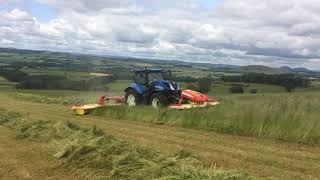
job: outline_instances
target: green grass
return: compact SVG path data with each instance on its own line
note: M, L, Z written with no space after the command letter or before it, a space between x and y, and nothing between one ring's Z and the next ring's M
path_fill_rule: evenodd
M282 94L254 94L236 95L220 96L221 105L213 107L201 109L195 109L188 111L177 111L165 109L155 110L149 107L141 107L131 108L123 106L117 107L106 107L95 111L93 115L111 117L120 119L149 122L160 124L165 124L190 128L208 130L223 133L250 136L273 138L286 141L313 144L320 144L320 120L319 122L320 113L319 109L320 105L320 93L284 93Z
M240 84L243 86L245 93L250 93L250 90L253 89L257 89L258 91L258 93L278 93L285 92L285 90L284 88L280 86L263 84L249 83L238 83L220 82L216 82L215 84L214 82L209 93L210 95L221 94L226 94L230 93L229 89L231 88L233 84Z
M129 80L117 80L117 81L110 83L107 84L108 90L108 92L119 93L123 93L124 89L130 86L133 82Z
M208 95L213 96L219 95L222 94L230 94L230 88L231 88L233 84L242 85L244 90L244 93L250 93L251 88L252 89L256 89L258 90L258 94L261 93L281 93L285 92L285 88L281 86L273 85L262 84L252 83L236 83L224 82L216 81L218 82L214 82L209 92L208 91ZM182 89L184 89L188 86L186 85L188 84L180 82L182 83L179 83Z
M171 69L173 74L177 76L190 76L195 78L199 78L208 76L211 72L207 70L202 69L190 68L184 68L178 67L180 68L175 67Z
M1 76L0 77L0 91L9 91L13 89L14 89L14 87L15 83L7 81L6 79Z
M96 100L99 96L106 95L112 95L113 93L101 91L82 91L64 90L16 90L15 92L26 94L29 94L39 96L45 96L54 98L61 97L72 97L82 99L92 99Z
M0 84L7 83L9 83L9 81L8 81L4 78L1 76L0 77Z
M320 93L268 93L266 94L244 94L240 95L224 94L216 95L222 104L214 107L199 109L195 109L188 111L177 111L164 109L160 110L155 110L150 107L144 107L129 108L125 106L113 107L109 106L94 112L94 115L111 117L119 119L149 122L160 124L165 124L190 128L208 130L223 133L250 136L268 137L288 141L315 144L320 144L320 133L318 130L320 127L320 122L318 118L320 115L320 110L318 112ZM87 103L95 103L98 96L91 96L87 98L79 96L52 97L21 93L11 93L11 96L19 100L51 104L63 104L67 105L74 104L78 102Z
M236 171L227 171L215 168L204 163L194 156L188 151L183 150L170 154L163 154L153 149L119 140L113 137L113 136L94 126L91 128L81 128L75 124L69 123L65 123L47 120L34 120L26 118L17 113L0 110L0 124L15 129L17 132L16 138L47 143L53 156L61 161L66 165L78 168L85 168L104 173L103 178L110 179L253 179L245 173Z
M74 104L80 102L86 102L86 100L84 99L80 99L73 97L51 97L35 95L30 94L18 93L11 93L10 95L14 98L18 100L25 101L36 102L38 103L53 104L69 105Z
M106 95L110 96L114 94L108 92L108 93L101 91L82 91L60 90L20 90L18 91L8 91L10 96L18 100L23 101L36 102L38 103L53 104L70 105L78 103L84 103L82 104L91 103L95 103L97 102L99 97L102 96Z
M320 80L316 80L311 82L311 86L307 88L298 88L294 91L301 92L319 92L320 90Z

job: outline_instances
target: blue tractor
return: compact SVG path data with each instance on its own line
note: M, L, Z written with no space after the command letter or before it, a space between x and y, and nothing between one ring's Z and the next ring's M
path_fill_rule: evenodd
M165 71L162 69L151 69L146 68L142 69L134 70L134 84L133 84L125 89L125 101L128 106L136 106L142 104L147 105L151 104L154 108L165 107L171 104L177 103L181 96L181 90L178 84L172 80L172 76L170 71Z

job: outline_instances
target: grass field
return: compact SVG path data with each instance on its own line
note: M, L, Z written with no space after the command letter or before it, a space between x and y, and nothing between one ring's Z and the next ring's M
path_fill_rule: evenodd
M284 88L283 88L279 86L266 85L258 84L254 84L242 83L245 87L245 91L248 92L249 92L251 88L255 88L259 90L263 93L266 92L284 92ZM110 83L107 85L108 89L108 92L122 94L124 89L127 87L128 87L134 82L130 80L117 80L114 82ZM211 94L224 94L229 93L229 88L231 87L232 83L221 83L219 84L214 84L211 89ZM186 83L182 82L179 82L179 85L183 88L187 87L186 86Z
M191 151L202 160L215 166L225 169L236 169L247 172L251 175L261 177L273 177L277 179L315 179L320 176L319 158L320 147L317 145L307 145L285 142L262 138L246 137L209 132L162 125L145 124L137 121L127 120L118 120L111 117L95 117L91 116L81 117L72 115L69 106L58 105L54 104L43 104L26 101L19 101L11 97L4 93L0 93L0 97L5 103L0 103L0 108L17 111L28 116L31 119L53 120L59 122L71 122L83 127L89 128L93 125L97 125L117 138L154 148L164 154L171 154L176 151L183 149ZM11 158L19 162L25 160L10 154L6 154L6 160ZM38 174L37 166L27 170L29 174L33 175ZM42 161L42 163L53 164L60 164L53 160L47 161ZM10 143L16 143L16 147L20 147L20 153L25 150L19 146L20 142L14 141ZM0 159L0 167L4 165L7 161ZM90 169L84 172L90 172L94 174L94 169ZM9 168L13 166L16 168L18 164L13 164L7 167ZM29 143L28 148L34 147L32 143ZM42 169L44 174L48 171ZM79 173L79 176L87 173ZM74 167L72 173L76 172ZM62 172L62 177L66 174ZM62 170L58 168L58 172Z
M315 80L317 81L312 81L311 84L311 86L307 88L298 88L294 91L299 92L320 92L320 80Z
M235 84L239 85L238 84L242 85L243 88L245 93L250 93L250 90L253 89L257 89L258 91L258 93L280 93L285 92L285 89L283 87L274 85L259 84L253 83L235 83L221 82L217 82L213 84L209 93L210 95L221 94L228 94L230 93L230 89L234 83Z
M133 109L125 107L108 107L95 112L96 115L138 121L150 122L184 127L196 129L200 129L225 133L248 136L258 136L278 139L288 141L316 144L320 143L320 134L318 130L320 127L320 123L317 117L320 115L318 110L319 104L317 100L320 98L320 93L278 93L231 95L221 93L214 96L223 104L215 107L189 111L181 112L164 110L156 111L149 107L138 107ZM57 92L53 91L23 91L19 93L13 93L13 97L19 100L29 101L42 103L73 104L77 102L88 103L95 102L99 96L104 94L104 92L79 92L61 91Z
M102 91L81 91L63 90L17 90L14 92L16 92L24 94L28 94L44 96L56 98L57 97L74 97L82 99L96 99L100 96L108 94L112 94L113 93Z
M6 80L6 79L1 76L0 77L0 91L5 91L12 90L14 89L13 85L14 87L15 83L10 82Z
M132 108L122 107L108 107L98 110L93 114L101 116L140 121L151 122L159 124L165 124L190 128L208 130L223 133L233 134L247 136L258 136L278 139L286 141L290 141L313 144L320 144L320 122L318 118L320 114L318 107L320 107L318 100L320 97L320 93L305 93L287 94L268 94L258 95L258 94L218 96L219 100L223 103L218 106L210 108L180 112L164 109L157 112L149 107Z
M94 114L98 116L105 116L120 119L149 122L160 124L165 124L196 129L200 129L224 133L248 136L258 136L290 141L313 144L320 144L320 134L318 130L320 127L320 123L317 117L320 115L318 110L319 104L317 100L320 96L320 93L284 93L282 94L255 94L233 95L221 95L216 97L222 104L218 106L214 107L181 112L164 109L157 111L149 107L144 107L130 108L122 106L112 107L108 107L97 110ZM42 96L22 93L12 93L11 96L19 100L51 104L75 104L76 102L89 103L96 101L96 96L85 98L79 94L77 96L53 97Z
M150 148L142 146L134 145L124 141L120 141L95 126L88 128L81 128L77 125L69 122L65 123L47 120L36 120L28 119L17 113L1 110L0 124L17 130L16 139L25 139L44 143L48 143L54 158L59 159L64 163L79 168L93 168L97 171L101 171L104 178L121 179L250 179L246 174L239 172L230 172L217 169L202 163L194 156L189 152L184 150L168 155L164 155Z
M184 68L178 67L180 68L175 68L171 69L173 74L177 76L191 76L195 78L199 78L208 76L211 72L207 70L200 69L196 69Z
M133 82L134 81L126 80L117 80L117 81L110 83L109 82L107 86L108 88L108 92L118 93L122 93L123 92L125 88L129 87Z

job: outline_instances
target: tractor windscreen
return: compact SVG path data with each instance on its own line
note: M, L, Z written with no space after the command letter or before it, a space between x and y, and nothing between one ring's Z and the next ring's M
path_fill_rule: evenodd
M167 80L172 81L173 79L173 77L171 71L164 71L166 72L162 72L162 76L164 80Z
M150 72L148 75L149 81L154 80L163 80L162 73L160 72Z

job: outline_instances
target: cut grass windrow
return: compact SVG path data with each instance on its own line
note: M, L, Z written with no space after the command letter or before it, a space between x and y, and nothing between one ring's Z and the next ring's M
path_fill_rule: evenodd
M90 169L104 173L104 178L115 179L253 179L245 173L237 171L227 171L215 168L203 163L189 152L184 150L179 151L170 155L163 154L153 149L142 146L131 144L127 142L117 140L113 136L94 126L88 129L82 128L74 124L51 121L33 120L26 118L17 113L0 110L0 124L17 130L16 138L48 143L52 151L54 157L73 167Z

